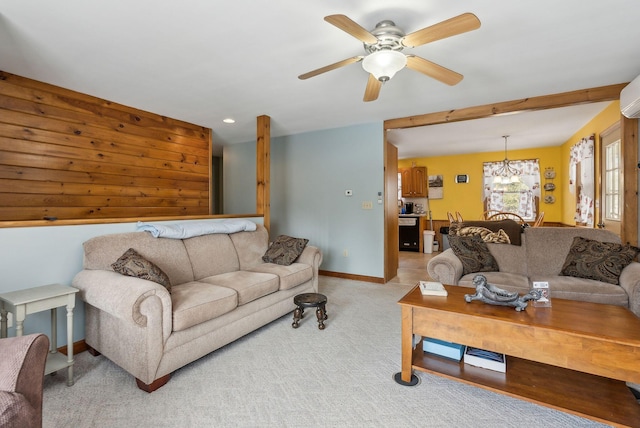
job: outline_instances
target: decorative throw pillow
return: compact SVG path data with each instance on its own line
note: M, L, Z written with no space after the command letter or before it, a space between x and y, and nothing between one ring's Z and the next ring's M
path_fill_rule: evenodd
M486 244L479 235L473 235L471 236L449 236L449 245L457 257L461 260L463 267L463 275L476 272L480 272L499 271L499 267L496 260L490 252Z
M495 243L501 243L510 244L511 242L509 237L503 229L500 229L496 232L494 232L489 229L484 227L471 226L469 227L463 227L459 229L457 234L460 236L468 236L477 235L481 237L484 242Z
M135 277L155 282L165 287L171 293L171 284L169 279L165 272L152 262L147 260L132 248L129 248L118 260L111 265L115 272L128 276Z
M262 258L264 262L274 263L287 266L293 263L303 251L308 242L308 239L296 238L285 235L279 235L269 247Z
M574 237L572 245L561 270L561 275L597 280L603 282L614 284L619 284L619 277L623 269L633 261L640 251L640 248L628 245L623 245L616 243L604 242L578 237Z

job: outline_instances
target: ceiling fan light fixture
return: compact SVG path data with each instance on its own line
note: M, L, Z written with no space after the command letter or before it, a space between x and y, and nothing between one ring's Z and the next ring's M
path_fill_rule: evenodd
M373 75L377 79L382 82L385 82L389 80L399 71L406 66L407 62L406 56L402 52L391 50L380 50L370 54L364 58L362 65L365 71Z

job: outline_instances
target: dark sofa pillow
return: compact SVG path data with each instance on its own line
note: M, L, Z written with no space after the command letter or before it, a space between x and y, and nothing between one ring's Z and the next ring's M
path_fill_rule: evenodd
M308 239L291 237L286 235L279 235L269 247L262 258L265 262L278 264L287 266L293 263L303 251L308 242Z
M561 275L597 280L603 282L614 284L619 284L619 277L623 269L633 261L640 251L640 248L629 245L623 245L616 243L604 242L578 237L574 237L571 247L561 270Z
M165 287L171 293L171 284L169 279L165 272L163 271L156 265L142 256L132 248L129 248L118 260L111 265L115 272L128 276L135 277L155 282Z
M463 267L463 275L476 272L482 272L499 271L499 267L497 262L480 236L474 235L470 236L449 236L449 243L451 248L457 257L461 260Z

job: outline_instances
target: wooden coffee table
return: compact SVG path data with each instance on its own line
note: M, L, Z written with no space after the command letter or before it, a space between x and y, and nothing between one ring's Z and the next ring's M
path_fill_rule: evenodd
M423 296L417 286L399 301L402 311L402 369L396 380L411 385L413 369L429 372L601 422L622 426L640 426L640 406L624 381L640 383L640 319L624 307L558 299L553 299L551 307L535 307L531 305L520 313L509 307L489 305L478 301L467 303L463 295L473 293L475 289L456 286L446 286L449 297ZM422 349L422 340L414 348L413 335L430 337L507 354L507 373L500 373L425 353Z

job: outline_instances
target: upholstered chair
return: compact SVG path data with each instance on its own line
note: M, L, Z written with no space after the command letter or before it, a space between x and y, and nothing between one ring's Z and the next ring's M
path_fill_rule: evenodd
M21 428L42 427L43 384L46 359L49 351L49 338L43 334L32 334L24 336L0 339L0 427Z

